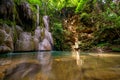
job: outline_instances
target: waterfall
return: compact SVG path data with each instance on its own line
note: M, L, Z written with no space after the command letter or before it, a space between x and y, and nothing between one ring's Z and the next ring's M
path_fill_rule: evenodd
M40 39L41 35L41 30L39 26L38 26L35 31L35 35L34 38Z
M37 10L38 13L36 14L37 18L36 24L36 28L34 32L34 34L33 36L31 32L24 32L21 28L21 27L16 26L17 31L18 35L17 42L16 40L15 47L15 51L33 51L48 50L52 50L53 40L51 33L49 30L49 17L47 15L43 16L44 28L41 29L39 25L39 7L37 4L37 8L38 12Z
M44 38L43 39L39 44L39 50L52 50L53 40L51 33L49 31L49 17L47 16L43 16L43 20L44 22L45 28L40 31L43 33L44 33Z
M47 16L43 16L43 19L46 30L49 31L49 17Z
M36 5L37 9L37 14L36 15L37 17L36 26L39 26L39 5Z

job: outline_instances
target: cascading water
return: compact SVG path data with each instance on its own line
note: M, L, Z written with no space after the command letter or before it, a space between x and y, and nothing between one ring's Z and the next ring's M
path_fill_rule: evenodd
M46 30L49 31L49 18L46 14L46 16L43 16L43 19Z
M36 5L37 9L37 15L36 13L37 19L36 26L39 26L39 5Z
M34 51L45 50L52 50L53 40L51 33L49 31L49 17L48 16L44 16L43 19L45 27L46 28L41 29L40 26L37 26L35 30L35 34L33 35L32 36L30 32L22 32L24 31L20 32L20 33L16 43L15 50L18 51L32 51L36 50ZM38 22L40 21L37 21L37 24L40 24ZM39 20L38 18L37 20Z
M53 40L51 33L49 31L49 17L47 16L43 16L43 20L44 22L45 28L40 31L45 34L41 36L45 37L43 39L39 44L39 50L52 50Z
M34 36L31 32L24 32L22 28L20 27L16 27L17 33L17 39L15 45L15 51L33 51L48 50L52 50L53 40L51 33L49 31L49 16L46 15L44 16L43 17L44 26L46 27L42 28L44 27L40 28L39 23L40 25L39 21L40 23L39 19L40 21L39 16L40 18L39 13L39 7L40 6L36 5L37 10L36 19L36 28L34 32ZM21 28L21 32L20 30Z

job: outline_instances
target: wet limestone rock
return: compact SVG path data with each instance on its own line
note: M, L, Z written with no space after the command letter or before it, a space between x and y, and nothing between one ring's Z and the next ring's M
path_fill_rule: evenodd
M49 42L46 38L44 39L43 40L40 44L39 42L39 50L52 50L51 44Z
M19 36L19 37L16 43L15 51L30 51L34 50L33 40L31 34L32 33L26 32L22 32Z
M14 47L13 49L13 43L12 30L9 26L5 24L6 25L1 25L0 28L0 52L3 53L13 51Z

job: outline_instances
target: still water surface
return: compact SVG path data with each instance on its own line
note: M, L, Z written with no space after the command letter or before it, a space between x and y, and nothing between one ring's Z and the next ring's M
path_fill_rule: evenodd
M71 52L56 51L52 51L50 52L33 52L15 53L11 53L3 55L0 56L0 80L120 80L120 54L118 53L104 53L100 54L96 53L80 53L74 54Z

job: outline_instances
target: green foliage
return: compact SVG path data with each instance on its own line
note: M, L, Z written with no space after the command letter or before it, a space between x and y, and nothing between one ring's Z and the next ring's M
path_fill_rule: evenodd
M83 10L85 5L86 5L86 4L88 0L80 0L77 7L75 12L77 13Z
M18 5L22 2L26 2L26 0L14 0L15 4Z
M109 46L111 44L104 42L102 43L97 44L97 46L103 48L101 47Z
M63 40L64 37L62 25L61 23L54 23L53 26L52 34L53 34L54 41L54 45L56 50L62 50L62 49L64 46L64 41L63 43L64 39Z
M37 4L40 5L42 4L41 0L27 0L30 4L35 5Z
M50 17L50 25L54 40L54 43L56 50L62 50L69 49L69 45L65 43L65 40L70 36L65 36L65 34L67 35L71 35L71 32L64 29L63 29L61 17L58 17L59 16L60 16L62 12L62 8L66 10L63 10L63 15L72 15L72 18L74 14L71 14L74 12L81 16L78 17L78 21L79 25L75 24L81 26L78 30L78 32L82 33L83 30L87 37L88 34L94 34L94 39L87 40L87 39L82 42L85 43L79 46L88 46L84 48L88 48L92 45L88 45L93 43L95 43L95 45L102 47L109 45L109 41L111 43L119 43L117 36L120 37L120 3L115 3L111 0L105 0L105 4L103 1L104 0L14 0L15 4L14 9L14 21L0 19L0 24L4 24L3 23L10 25L14 25L15 27L17 20L20 26L27 26L28 29L33 30L35 29L36 15L37 12L36 5L39 5L40 9L39 11L40 15L40 26L43 26L43 21L42 17L45 15L49 15ZM32 19L33 23L32 27L28 25L25 25L24 20L23 23L20 19L17 9L18 5L22 2L28 2L32 11ZM88 30L87 31L88 26L93 27L93 31L92 29L90 33L88 28ZM17 39L17 33L15 29L14 34L16 37L13 39ZM66 8L73 7L75 8L68 9ZM86 30L85 30L81 28L86 27ZM44 32L43 30L42 36L44 36ZM57 18L58 18L60 19L58 20ZM86 36L85 38L87 38ZM108 38L109 36L109 40ZM111 35L113 36L110 36Z
M0 24L6 24L10 26L13 26L14 24L14 22L13 21L0 19Z
M71 3L71 5L76 6L78 5L79 0L69 0Z
M62 25L61 23L54 23L54 31L58 33L58 34L62 34L63 30Z
M112 48L112 51L119 52L120 52L120 48Z
M115 44L120 44L120 38L119 38L115 40L114 41Z
M64 7L70 7L77 6L78 2L78 0L58 0L60 1L54 0L49 0L48 6L49 4L50 9L55 10L60 10Z
M81 19L83 19L83 21L87 21L89 17L89 14L88 14L84 12L84 14L83 12L80 16Z
M115 20L116 27L119 27L120 29L120 16L118 16Z

